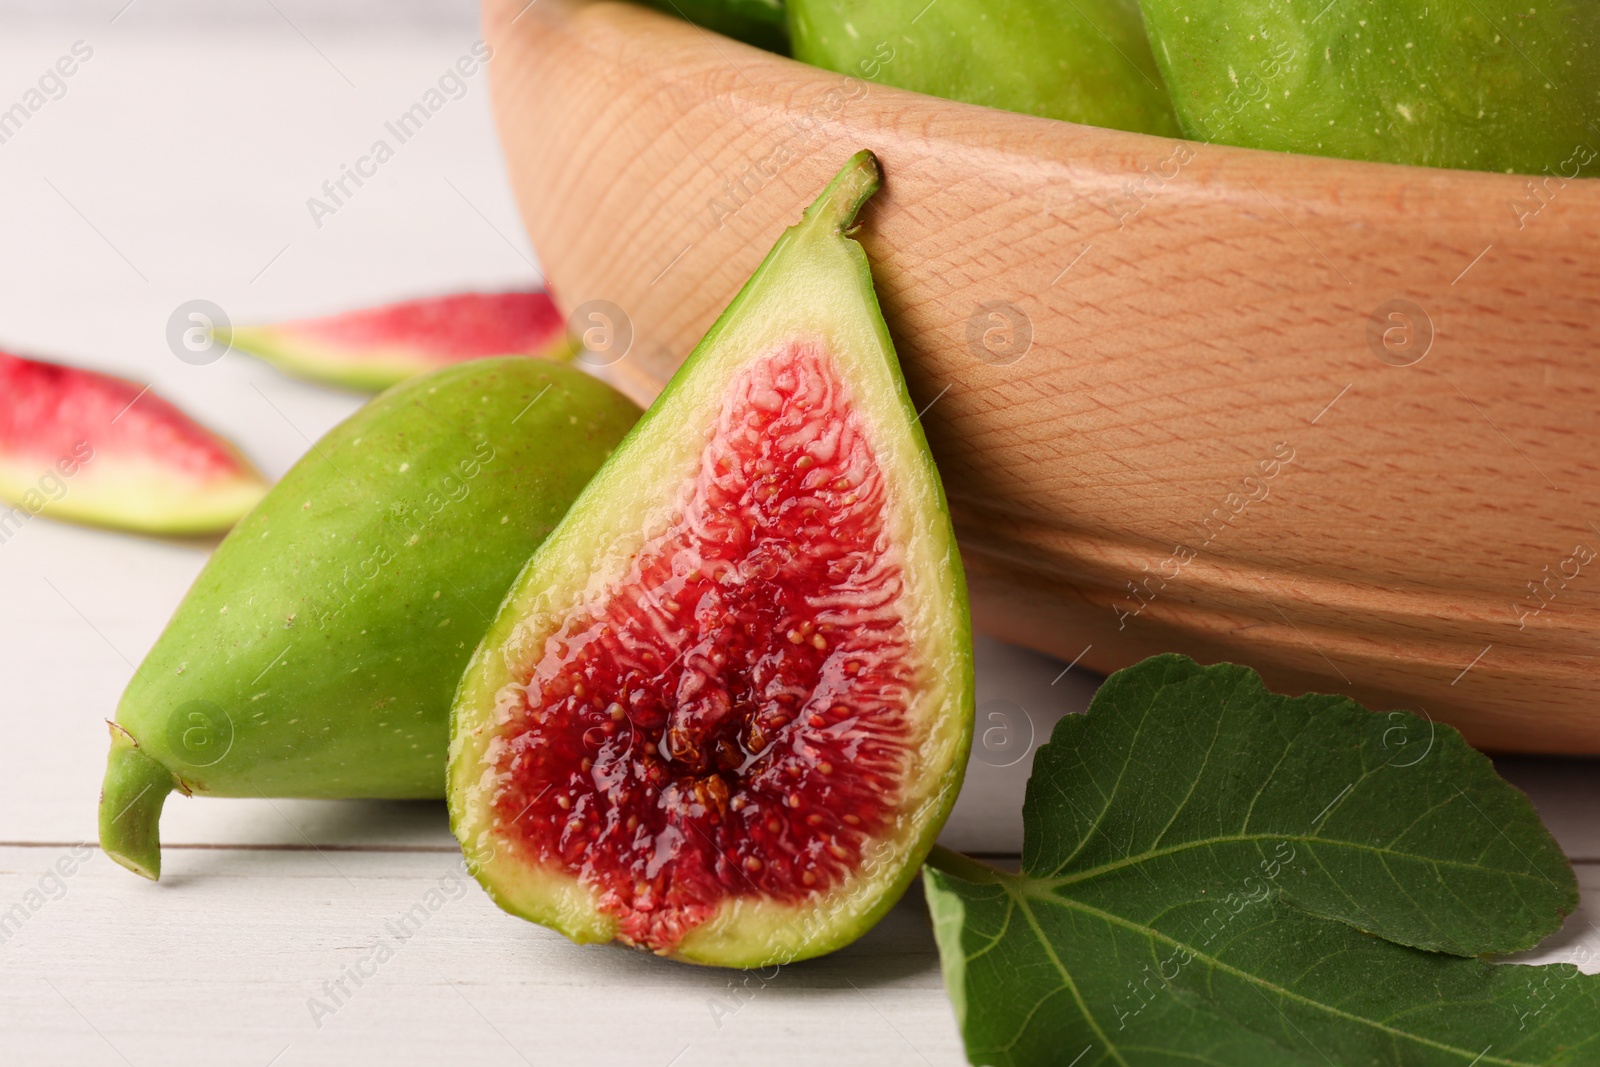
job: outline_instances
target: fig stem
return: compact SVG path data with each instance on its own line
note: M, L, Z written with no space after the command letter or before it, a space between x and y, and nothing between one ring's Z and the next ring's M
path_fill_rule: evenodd
M1011 876L1002 871L963 854L936 844L929 853L925 862L928 866L970 882L985 884L1001 884L1010 880Z
M844 233L849 230L862 206L881 187L882 175L877 158L870 150L861 150L854 154L828 185L820 196L805 212L805 223L812 225L821 225L836 233Z
M110 723L111 744L99 808L99 832L101 847L110 858L131 871L153 880L159 880L160 868L159 820L166 797L178 784L168 769L142 751L133 736L116 723Z

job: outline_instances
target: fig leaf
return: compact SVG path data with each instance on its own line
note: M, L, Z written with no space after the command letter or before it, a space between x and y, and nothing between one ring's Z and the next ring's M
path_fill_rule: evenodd
M1374 715L1346 697L1272 695L1251 669L1227 664L1208 667L1171 655L1157 657L1108 678L1085 715L1065 718L1037 755L1026 795L1023 868L1015 875L936 849L925 882L948 986L974 1064L1167 1064L1179 1060L1234 1064L1578 1064L1600 1055L1600 980L1570 965L1509 967L1470 957L1526 949L1557 928L1578 901L1572 869L1529 803L1451 728L1405 711Z

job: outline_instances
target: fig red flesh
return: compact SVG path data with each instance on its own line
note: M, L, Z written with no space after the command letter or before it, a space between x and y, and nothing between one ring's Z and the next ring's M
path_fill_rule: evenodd
M463 676L453 711L449 787L452 826L473 873L503 908L583 942L617 940L692 963L753 968L821 955L861 937L904 893L951 809L972 739L973 683L965 584L940 483L873 289L870 266L850 227L881 179L874 156L857 152L778 244L525 567Z
M387 346L407 347L447 360L536 350L564 328L564 321L547 293L537 291L459 294L445 297L412 300L346 314L286 323L279 329L301 333L309 339L357 353Z
M901 604L900 559L884 545L885 478L829 356L815 343L795 343L751 364L732 385L697 472L681 491L676 524L645 545L626 581L592 611L571 617L550 637L526 684L527 701L498 767L509 783L495 803L536 855L589 883L619 922L620 939L667 950L729 897L751 894L788 903L829 889L861 864L868 841L887 829L915 751L904 716L913 680Z

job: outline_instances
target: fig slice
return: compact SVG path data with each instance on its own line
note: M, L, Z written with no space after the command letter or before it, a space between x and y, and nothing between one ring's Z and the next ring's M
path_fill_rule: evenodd
M505 355L528 355L565 363L573 354L565 320L546 291L530 290L492 293L466 293L410 300L336 315L265 325L215 329L215 336L239 350L258 357L294 376L347 388L375 392L422 373L464 360Z
M230 441L205 428L145 386L119 377L0 352L0 499L14 506L0 509L0 541L14 533L23 516L36 515L151 534L194 535L221 532L233 526L266 492L267 482Z
M940 483L878 306L865 253L846 231L881 179L874 156L858 153L778 244L523 571L463 677L454 709L448 788L453 825L474 874L503 908L583 942L614 940L691 962L749 968L821 955L856 939L890 908L914 876L956 798L972 737L973 681L966 588Z

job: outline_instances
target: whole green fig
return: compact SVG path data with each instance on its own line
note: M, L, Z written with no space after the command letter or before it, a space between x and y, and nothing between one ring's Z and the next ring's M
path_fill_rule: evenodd
M241 797L422 798L443 796L450 704L458 679L518 572L639 416L638 408L608 386L576 370L521 356L469 362L410 380L381 395L319 441L222 542L131 682L118 707L100 808L101 845L113 860L154 880L160 874L159 815L169 792Z
M1005 0L936 0L788 0L788 24L795 59L870 81L955 100L1097 126L1177 137L1180 129L1145 34L1136 0Z
M1535 6L1508 0L1141 0L1152 44L1186 133L1195 139L1242 146L1356 159L1455 168L1549 174L1572 179L1596 159L1600 133L1590 122L1600 121L1600 5L1591 0L1556 0Z

